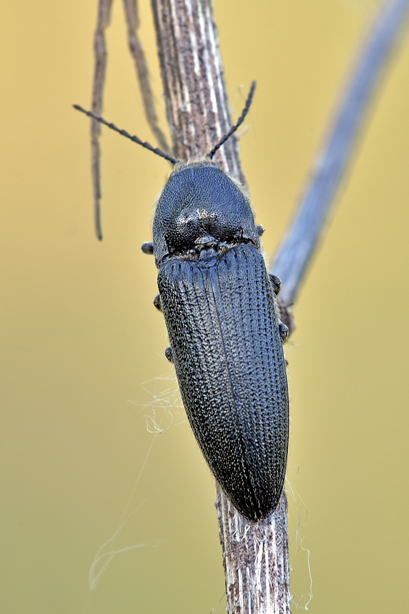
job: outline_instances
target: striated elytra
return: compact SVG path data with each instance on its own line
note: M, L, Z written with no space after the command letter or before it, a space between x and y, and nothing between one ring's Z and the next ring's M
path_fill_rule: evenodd
M286 329L279 320L275 295L280 290L277 278L270 279L260 250L259 230L256 226L248 197L242 188L211 161L203 161L176 165L158 200L153 223L153 251L158 269L158 284L161 307L169 334L170 350L187 415L198 443L214 476L237 509L250 520L257 521L270 515L278 504L284 483L287 457L289 420L286 370L282 344Z

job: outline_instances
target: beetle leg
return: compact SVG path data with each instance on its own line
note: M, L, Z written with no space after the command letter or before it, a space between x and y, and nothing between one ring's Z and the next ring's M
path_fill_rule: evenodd
M169 362L173 363L173 358L172 351L170 347L167 347L165 351L165 356L169 361Z
M269 277L273 288L273 290L276 296L279 294L281 287L281 282L280 278L274 275L270 274L269 273Z
M287 326L281 322L279 322L279 330L282 343L284 343L287 339L289 335L289 330Z
M151 242L144 242L141 247L143 253L151 255L152 253L153 255L153 243Z
M156 295L154 299L153 304L161 313L162 311L161 302L159 293L158 295Z

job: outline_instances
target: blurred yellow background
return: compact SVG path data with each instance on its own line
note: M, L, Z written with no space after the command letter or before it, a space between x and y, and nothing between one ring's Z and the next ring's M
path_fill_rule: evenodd
M63 2L2 2L1 37L1 291L1 579L0 610L6 614L221 613L226 609L213 480L198 449L179 404L172 369L164 356L167 339L162 317L151 304L157 291L154 261L140 251L141 242L150 239L151 206L170 169L165 161L105 130L102 139L103 243L94 239L87 120L71 109L72 102L89 108L93 66L92 43L97 6L95 0ZM409 38L407 34L385 75L325 239L294 308L297 330L288 346L292 422L288 479L293 601L303 606L309 601L308 551L315 596L307 608L315 614L405 612L406 606L408 531L408 354ZM214 0L233 118L238 116L252 78L259 84L241 144L242 160L268 254L276 248L309 172L342 83L377 3L373 0L256 0ZM107 35L109 52L104 117L143 139L153 141L143 116L141 100L127 48L122 4L117 0ZM149 2L141 2L142 32L160 112L163 107ZM88 587L88 575L97 550L117 532L118 536L101 551L122 550L102 573L108 555L92 568L93 590ZM155 422L164 432L155 436Z

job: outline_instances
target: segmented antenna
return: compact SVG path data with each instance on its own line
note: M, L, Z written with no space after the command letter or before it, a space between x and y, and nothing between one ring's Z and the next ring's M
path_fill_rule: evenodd
M79 105L75 104L74 103L73 108L81 112L125 137L169 161L175 165L178 161L161 150L152 146L148 142L144 142L134 135L135 136L130 135L126 130L120 129L112 123L110 123L101 117L97 116L90 111L86 110ZM245 106L241 115L238 120L213 148L206 157L212 159L217 150L227 141L243 122L248 112L251 105L256 85L256 81L253 81L251 86Z
M245 106L241 115L235 125L233 125L230 129L213 148L210 153L205 157L212 159L217 150L227 141L243 122L248 112L251 105L254 93L256 86L256 81L253 81L249 92Z
M96 116L91 112L86 110L78 105L73 105L74 109L79 111L96 120L102 124L124 136L134 142L151 151L157 155L164 158L174 164L178 161L161 150L159 148L155 148L147 142L143 142L136 136L132 136L125 130L120 129L113 124L108 122L101 117Z

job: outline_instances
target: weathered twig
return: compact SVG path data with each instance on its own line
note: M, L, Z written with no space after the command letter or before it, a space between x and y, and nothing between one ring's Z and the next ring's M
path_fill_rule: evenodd
M289 568L287 520L287 500L284 493L277 508L271 517L256 523L250 522L238 512L217 483L217 501L216 506L218 510L220 539L223 551L227 600L227 610L229 614L279 614L290 613Z
M123 0L125 14L127 25L128 43L132 58L133 58L143 100L146 119L160 147L165 153L169 153L169 147L165 136L159 126L153 95L150 83L148 67L143 48L137 32L139 28L139 20L137 2L136 0Z
M160 147L166 153L170 151L165 136L159 126L152 90L150 84L148 68L143 48L138 35L139 21L137 0L123 0L129 48L134 62L137 77L140 87L146 119ZM105 36L105 31L109 25L113 0L99 0L98 6L97 23L94 38L94 46L95 62L92 98L92 112L98 117L102 116L103 94L107 61L107 50ZM95 120L91 120L91 139L92 177L94 200L94 209L95 229L98 240L102 240L101 209L100 149L99 143L101 131L101 124Z
M152 0L161 69L167 112L167 117L171 133L173 152L176 158L183 159L203 156L229 129L231 125L223 71L216 30L210 1L195 1L174 0L159 2ZM234 177L243 182L244 177L239 164L236 138L232 138L215 156L215 160Z
M105 36L105 31L109 24L112 5L112 0L101 0L98 6L97 24L94 39L94 48L95 60L94 77L92 95L92 110L95 115L100 116L102 111L103 89L104 85L107 60L107 56ZM99 142L101 130L101 125L95 120L91 120L91 155L92 177L94 201L94 213L95 227L97 238L101 240L102 236L100 213L101 188L100 183L100 149Z
M312 177L297 211L296 215L282 241L271 268L282 281L282 290L280 298L286 305L293 302L321 235L326 221L334 202L334 198L344 175L371 99L392 49L402 31L409 12L409 0L387 0L383 4L362 48L347 88L343 94L331 129L328 134L327 142L320 153L314 166Z
M174 155L182 159L203 155L210 150L231 125L218 40L210 0L152 0L168 117L172 139ZM285 494L274 514L268 519L256 524L242 517L226 497L219 487L217 505L225 570L228 612L290 613L290 605L286 507ZM225 171L238 180L244 182L239 160L237 142L232 137L215 156Z
M192 3L181 0L153 0L153 4L168 115L175 156L183 158L205 152L214 137L220 113L220 130L226 130L225 118L228 112L220 59L210 3L203 0ZM320 159L319 169L296 218L282 244L276 259L274 270L282 279L284 302L292 302L322 230L335 193L343 174L371 95L381 70L399 30L408 6L408 0L394 0L385 4L367 40L348 89L344 97L326 148ZM226 578L228 609L229 613L254 612L290 612L290 603L285 497L272 517L256 525L241 517L218 487L218 508ZM225 170L243 182L236 147L221 162ZM219 95L212 99L212 86Z

